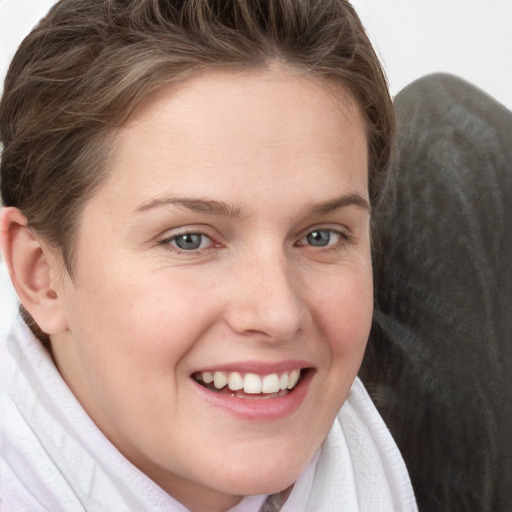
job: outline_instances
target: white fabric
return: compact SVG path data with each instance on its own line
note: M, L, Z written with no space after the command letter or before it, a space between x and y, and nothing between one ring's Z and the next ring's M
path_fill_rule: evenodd
M18 300L10 279L6 263L2 259L1 253L0 255L0 340L3 340L11 330L13 326L17 313L18 307Z
M11 334L0 342L0 401L1 421L0 450L0 511L5 512L82 512L185 512L185 508L173 499L122 456L88 417L62 379L47 352L20 320ZM355 381L347 401L320 451L298 480L281 512L413 512L417 510L408 475L398 449L359 380ZM232 512L257 512L265 497L246 497Z

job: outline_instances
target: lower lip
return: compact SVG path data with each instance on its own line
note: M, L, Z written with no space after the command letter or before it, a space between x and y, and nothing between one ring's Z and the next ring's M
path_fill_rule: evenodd
M252 421L269 421L281 419L291 415L299 409L305 399L314 371L310 369L305 374L298 384L287 394L281 397L271 398L242 398L209 390L197 382L192 380L194 387L209 405L222 409L231 414L241 419Z

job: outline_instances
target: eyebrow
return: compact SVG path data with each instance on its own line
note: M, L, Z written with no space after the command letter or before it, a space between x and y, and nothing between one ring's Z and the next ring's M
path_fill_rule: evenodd
M232 206L223 202L212 200L189 198L164 197L155 199L136 208L136 213L141 213L156 208L170 206L175 206L202 213L236 218L241 216L242 208L237 206Z
M359 194L357 193L350 193L352 194L347 194L329 201L309 204L307 208L307 212L312 215L320 215L329 213L349 206L353 206L366 211L371 212L371 207L368 201Z
M233 206L220 201L191 198L162 197L143 204L136 208L136 213L141 213L156 208L170 206L175 206L200 213L230 217L235 218L239 218L243 216L243 208L235 205ZM369 202L360 195L356 193L352 193L330 200L317 203L307 203L305 210L307 215L322 215L351 206L370 212L371 208Z

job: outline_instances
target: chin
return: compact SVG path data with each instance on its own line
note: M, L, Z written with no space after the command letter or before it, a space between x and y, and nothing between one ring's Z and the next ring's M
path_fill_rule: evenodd
M309 457L304 463L300 465L295 461L272 460L272 454L264 454L258 464L254 464L250 466L246 465L242 468L230 465L227 473L225 473L221 484L224 491L229 494L243 496L250 496L277 493L287 488L296 481L309 462ZM217 488L219 488L219 480L216 481Z

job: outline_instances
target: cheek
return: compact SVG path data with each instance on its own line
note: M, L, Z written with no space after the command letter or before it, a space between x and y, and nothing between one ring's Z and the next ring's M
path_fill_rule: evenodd
M373 306L373 289L371 271L364 269L358 272L341 276L337 279L333 279L329 285L323 298L319 299L316 314L322 317L320 322L334 354L362 356L369 334L372 320Z
M349 273L345 272L332 278L329 286L324 288L324 294L319 294L314 313L316 326L321 330L322 343L317 348L322 351L322 362L320 366L321 388L319 392L321 399L315 413L322 428L319 439L326 435L333 421L346 399L359 370L366 346L372 321L373 299L371 272L359 272Z
M119 272L116 279L101 279L100 273L79 282L67 305L69 313L70 337L61 352L62 369L69 384L91 416L114 440L119 438L118 430L128 437L130 432L142 430L157 433L156 427L176 411L169 405L180 390L176 378L180 368L180 363L198 339L198 317L204 318L207 313L197 306L197 289L158 280L150 275L139 276L133 271L124 275Z
M193 334L208 326L211 319L215 318L218 304L211 286L207 286L205 282L197 279L187 279L188 275L170 272L166 274L147 275L137 280L131 289L137 292L127 291L128 298L124 299L120 313L130 323L134 323L133 328L138 329L149 336L153 336L156 340L161 339L168 343L172 341L174 346L181 340L186 344Z
M218 315L218 301L212 299L213 293L206 293L203 284L174 273L146 273L138 275L134 270L123 275L119 272L115 280L111 276L107 287L106 274L104 280L92 279L79 289L73 305L76 331L79 332L92 367L104 374L103 378L109 380L113 385L120 376L130 375L133 381L140 373L151 374L155 379L168 378L181 361L200 339L204 330L211 327Z

